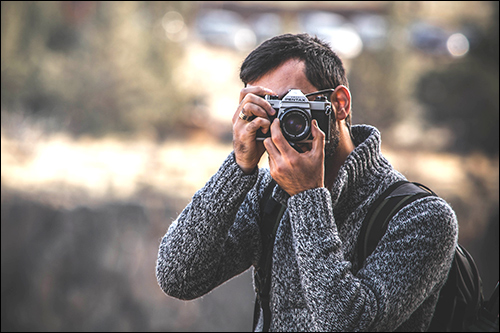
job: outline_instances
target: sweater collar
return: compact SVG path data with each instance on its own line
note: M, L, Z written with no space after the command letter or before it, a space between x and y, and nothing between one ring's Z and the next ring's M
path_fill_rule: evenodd
M380 173L388 167L389 163L382 155L380 150L381 140L381 136L379 131L375 127L367 125L354 125L351 129L356 148L351 152L344 163L341 167L330 191L333 205L334 208L346 198L350 198L350 193L359 192L366 188L368 176ZM286 205L290 196L277 185L273 192L274 199L283 204Z
M373 176L385 173L390 169L390 163L385 159L381 153L381 134L375 127L367 125L354 125L351 130L356 148L351 153L341 167L331 189L332 203L334 208L347 198L352 198L354 193L358 193L357 197L366 190L373 190L369 183Z

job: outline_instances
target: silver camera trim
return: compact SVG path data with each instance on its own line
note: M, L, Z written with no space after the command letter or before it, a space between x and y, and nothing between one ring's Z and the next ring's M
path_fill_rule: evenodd
M305 143L312 142L312 139L308 139L310 135L312 116L312 111L324 111L327 116L331 113L331 104L328 100L322 101L309 101L306 95L299 89L292 89L281 99L274 99L269 95L265 95L265 100L269 102L272 107L277 110L276 117L281 120L291 109L298 109L307 115L308 120L306 123L306 129L301 133L307 133L306 139L293 141L297 143ZM294 136L289 133L281 127L281 128L284 133L292 138L301 136ZM256 140L263 140L266 138L257 137Z

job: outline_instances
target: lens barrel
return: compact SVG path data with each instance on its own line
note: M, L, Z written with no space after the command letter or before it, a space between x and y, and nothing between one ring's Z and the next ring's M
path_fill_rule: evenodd
M280 117L281 130L286 139L290 141L300 141L304 140L308 138L310 133L311 121L309 113L302 109L298 108L289 108L282 113Z

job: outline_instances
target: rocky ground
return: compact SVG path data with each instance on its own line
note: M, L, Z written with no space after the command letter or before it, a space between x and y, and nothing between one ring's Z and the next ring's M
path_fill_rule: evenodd
M2 330L29 330L150 331L247 331L251 329L254 298L250 270L200 299L186 303L165 296L157 285L155 277L155 262L160 239L194 192L213 174L231 150L231 144L195 137L187 142L167 142L160 144L144 139L125 142L114 139L71 139L65 136L39 137L32 139L2 137L1 243L2 263ZM410 179L425 183L450 202L456 211L460 222L460 238L477 259L486 291L490 292L498 278L498 160L478 155L463 156L425 152L408 152L383 149L384 153L393 164Z

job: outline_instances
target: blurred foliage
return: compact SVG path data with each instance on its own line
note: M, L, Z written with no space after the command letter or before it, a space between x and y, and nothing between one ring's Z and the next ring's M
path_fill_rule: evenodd
M498 155L499 147L499 41L499 2L492 3L494 16L490 29L479 33L477 44L466 57L459 62L453 63L423 75L417 87L418 99L427 106L428 110L426 115L431 121L448 128L455 134L455 140L451 148L456 151L461 152L482 151L491 155Z
M383 132L388 130L403 120L420 117L419 122L426 128L437 126L450 130L452 141L445 150L462 153L483 152L493 156L498 154L499 118L499 49L498 2L491 2L492 14L489 28L480 27L476 22L462 22L462 26L471 33L472 38L470 52L461 58L451 59L447 56L431 54L402 47L390 47L375 52L365 51L353 61L349 76L351 90L353 94L353 123L368 123L374 125ZM393 14L393 24L398 25L399 36L393 31L393 45L401 40L407 25L414 18Z
M400 96L394 92L399 91L397 76L397 68L393 65L395 53L390 50L386 50L381 52L364 52L356 59L349 74L350 89L353 96L353 103L352 109L353 123L374 125L381 130L387 129L399 121L397 117L397 111L398 107L397 100Z
M166 36L161 22L166 12L177 11L188 22L192 22L199 4L181 1L172 2L2 2L2 61L1 103L2 113L19 114L37 122L48 132L64 130L76 136L84 135L101 136L110 133L127 135L146 134L160 140L170 136L177 137L186 132L200 113L200 104L207 103L196 89L181 89L177 86L182 77L173 75L186 53L186 43L174 42ZM498 2L490 4L495 8L492 28L484 32L475 23L471 24L479 35L469 54L461 59L422 54L404 45L406 28L414 19L412 10L401 10L406 7L395 2L387 7L393 30L389 33L387 47L376 50L366 50L348 63L350 84L353 95L353 123L370 123L384 132L424 107L423 121L431 120L428 126L446 126L456 137L452 148L463 152L478 150L493 154L498 151L498 115ZM205 88L205 94L212 92Z
M75 135L88 134L100 137L106 133L152 132L160 139L168 135L188 107L189 96L179 94L172 79L172 70L183 53L182 46L166 39L157 23L168 10L186 11L190 2L126 2L117 4L112 2L2 2L2 75L1 98L2 112L21 112L28 116L38 117L47 131L65 129Z
M111 198L90 200L91 193L58 180L47 186L47 191L32 187L18 193L1 182L2 331L67 330L111 331L246 331L251 328L254 295L250 270L196 301L182 302L161 294L154 275L157 246L169 223L175 219L185 204L176 185L171 188L174 197L157 190L166 184L182 184L184 178L204 181L209 158L211 163L218 159L213 150L205 154L164 143L173 150L167 155L162 147L151 147L131 157L116 158L118 164L139 158L145 167L130 175L130 184L137 183L138 192L123 202ZM247 11L252 6L265 10L264 2L1 2L1 113L3 134L42 129L47 135L63 131L80 138L81 136L101 137L110 134L132 138L137 133L160 141L170 136L176 138L189 131L190 126L212 126L199 111L207 110L208 98L216 95L216 88L227 94L227 86L238 86L237 66L232 66L246 55L202 45L212 52L200 52L199 43L192 47L166 37L162 23L165 14L173 11L180 13L186 23L192 23L199 7L223 8L230 5ZM430 2L387 2L387 16L392 28L385 48L364 51L357 58L346 60L353 95L354 123L371 123L384 132L409 116L421 117L423 125L447 127L454 135L453 149L462 152L476 150L498 155L498 2L491 2L494 24L486 30L473 21L477 34L469 53L461 59L432 55L413 49L404 38L407 26L422 13L415 13ZM460 156L457 163L463 168L455 176L451 175L432 189L446 193L459 218L462 241L465 239L471 247L481 271L485 288L490 288L498 280L498 182L491 170L498 171L498 156L490 162L480 155ZM47 143L35 134L2 147L2 160L10 160L13 166L31 164L39 155L30 150L34 143ZM407 162L402 170L410 179L429 173L442 177L443 170L453 170L449 155L423 166L421 155L399 157ZM83 170L94 163L113 194L113 178L105 173L119 173L111 166L105 167L107 159L83 159ZM285 2L282 9L288 26L299 9ZM210 75L200 69L211 67L215 72L226 72L215 85ZM94 156L108 150L68 148ZM66 165L58 145L52 163ZM194 60L197 64L191 68L189 81L180 69ZM321 5L336 7L350 2L323 2ZM59 206L67 196L77 206ZM123 150L139 149L129 145L119 146L116 156ZM180 179L178 182L164 182L156 179ZM54 170L39 170L41 177ZM16 178L5 172L1 179ZM178 149L194 159L185 159ZM67 177L81 178L72 171ZM73 140L84 146L86 140ZM235 81L229 80L234 70ZM159 174L146 180L146 175Z

